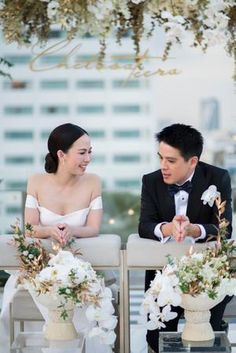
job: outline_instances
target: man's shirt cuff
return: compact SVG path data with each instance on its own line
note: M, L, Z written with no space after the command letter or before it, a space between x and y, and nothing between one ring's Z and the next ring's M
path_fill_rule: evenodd
M192 243L194 244L196 241L201 239L205 239L206 235L206 231L205 229L202 225L198 224L196 224L200 229L201 233L199 237L195 238L192 237Z
M154 229L154 235L159 239L161 243L165 243L172 237L168 236L170 237L164 237L161 231L161 227L162 225L167 223L168 222L163 222L158 224L157 224L155 228Z

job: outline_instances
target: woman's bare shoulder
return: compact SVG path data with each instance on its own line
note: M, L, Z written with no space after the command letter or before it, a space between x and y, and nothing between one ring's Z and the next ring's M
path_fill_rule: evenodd
M98 175L90 173L86 173L85 175L84 173L84 184L89 187L90 193L91 191L92 198L97 197L97 196L101 195L102 189L102 183L100 178Z
M98 175L91 173L88 173L84 174L84 181L88 182L88 183L100 185L101 183L101 179Z
M39 187L45 183L47 179L47 177L46 173L37 173L32 175L28 178L27 193L34 195L32 196L35 196L35 193L36 195L39 188Z
M34 173L36 174L31 174L33 175L29 176L28 181L28 183L32 183L32 184L45 181L47 178L47 177L46 173Z

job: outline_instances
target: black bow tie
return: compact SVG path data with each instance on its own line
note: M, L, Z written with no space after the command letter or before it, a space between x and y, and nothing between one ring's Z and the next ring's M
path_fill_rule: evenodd
M185 192L190 193L192 189L192 183L190 181L186 181L183 185L180 186L175 184L169 185L168 186L168 190L171 196L173 196L178 192L182 190L187 191Z

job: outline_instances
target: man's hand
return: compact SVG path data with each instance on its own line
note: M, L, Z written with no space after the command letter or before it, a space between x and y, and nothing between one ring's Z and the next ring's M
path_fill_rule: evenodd
M198 225L190 223L189 219L187 216L181 215L176 215L170 223L166 223L161 226L161 230L164 237L171 236L177 241L175 242L180 242L184 241L185 237L190 236L194 237L198 237L201 235L201 231Z
M181 242L184 241L185 237L190 236L194 238L196 238L200 236L201 235L201 231L199 226L196 224L192 224L187 216L179 215L180 216L175 216L172 222L174 224L178 223L177 227L175 224L175 226L176 232L173 232L173 236L177 242Z
M185 237L188 236L188 232L190 223L188 217L181 215L177 215L173 218L172 223L172 235L177 242L181 242L184 241Z

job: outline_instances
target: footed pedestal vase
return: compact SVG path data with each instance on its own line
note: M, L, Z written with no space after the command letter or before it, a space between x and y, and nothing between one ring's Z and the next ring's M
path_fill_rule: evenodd
M210 319L210 309L222 301L224 297L220 297L215 299L210 299L206 294L202 294L194 296L187 294L182 294L182 300L181 305L184 309L184 314L186 321L183 331L182 335L182 339L188 341L205 341L212 340L215 336L214 332L211 325L209 321Z

